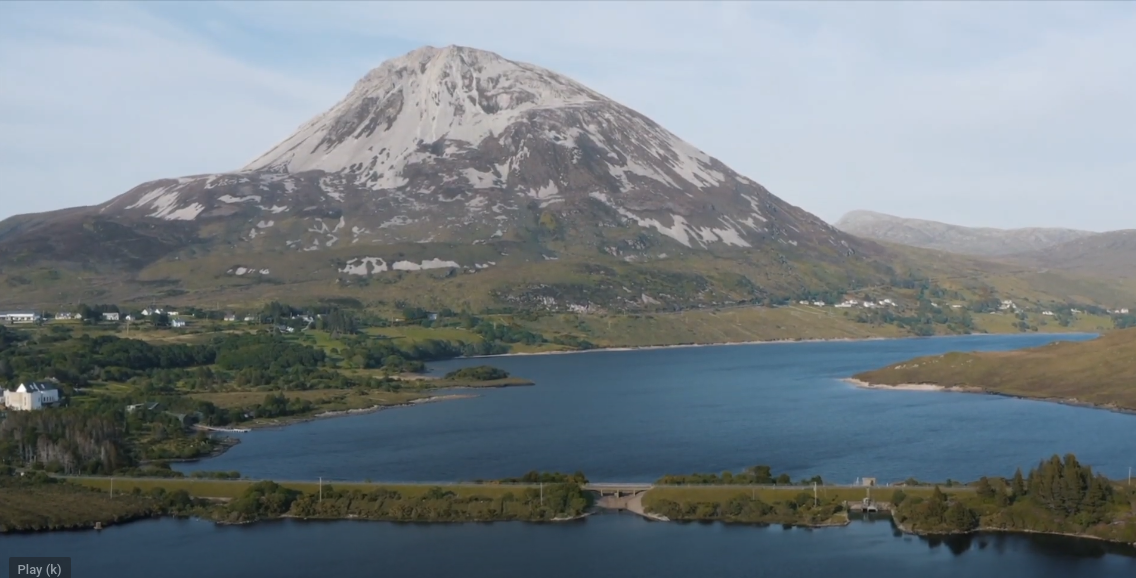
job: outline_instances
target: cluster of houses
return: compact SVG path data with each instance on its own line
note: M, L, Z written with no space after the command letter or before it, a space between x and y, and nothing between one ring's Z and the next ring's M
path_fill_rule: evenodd
M837 308L850 308L859 307L871 309L889 307L893 307L897 305L891 298L886 298L878 302L869 300L860 301L855 299L849 299L833 306Z
M32 382L20 384L14 391L3 390L3 405L9 409L19 411L33 411L58 404L60 400L60 393L57 385L47 382Z

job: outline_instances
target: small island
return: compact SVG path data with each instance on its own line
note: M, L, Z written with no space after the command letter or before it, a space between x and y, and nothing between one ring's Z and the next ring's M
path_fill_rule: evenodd
M1136 411L1136 328L1114 330L1093 340L1074 342L1054 342L1043 346L1006 352L958 352L918 358L854 375L852 380L860 386L921 390L940 390L995 394L1126 411Z
M532 381L511 376L507 371L487 365L482 365L455 370L447 373L442 378L428 379L431 386L438 388L492 388L535 385Z

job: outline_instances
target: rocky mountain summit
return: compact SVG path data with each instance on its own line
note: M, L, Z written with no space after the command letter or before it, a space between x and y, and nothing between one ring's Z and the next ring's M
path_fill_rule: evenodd
M345 98L237 172L164 179L145 183L102 205L12 218L0 224L0 266L66 263L89 269L117 268L175 284L185 277L171 262L199 262L194 274L288 278L296 267L314 275L322 267L297 263L334 263L336 270L318 273L330 278L433 269L479 272L502 263L605 258L642 263L709 254L787 266L802 259L835 265L871 252L873 246L842 233L806 211L792 206L642 115L562 75L481 50L450 46L421 48L381 64L360 80Z

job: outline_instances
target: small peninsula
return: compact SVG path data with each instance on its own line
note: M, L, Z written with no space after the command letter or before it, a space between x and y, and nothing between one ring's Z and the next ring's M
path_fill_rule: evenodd
M1021 397L1126 411L1136 411L1136 327L1112 331L1092 340L1076 342L1055 342L1039 347L1003 352L958 352L916 358L879 369L856 374L853 378L859 385L893 387L907 389L940 389Z

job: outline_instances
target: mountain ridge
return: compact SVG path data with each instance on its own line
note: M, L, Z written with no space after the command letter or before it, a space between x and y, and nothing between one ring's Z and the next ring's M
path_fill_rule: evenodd
M833 225L838 229L864 238L956 253L989 257L1003 257L1047 248L1077 239L1090 237L1099 233L1072 229L1036 227L1009 229L982 227L969 227L922 219L907 218L866 210L856 210L845 214Z

